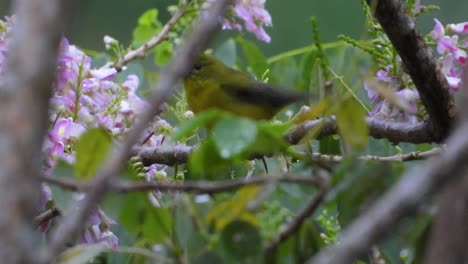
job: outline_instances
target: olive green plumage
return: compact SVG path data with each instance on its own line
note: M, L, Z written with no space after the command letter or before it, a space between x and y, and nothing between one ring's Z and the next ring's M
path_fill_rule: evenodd
M217 108L242 116L257 120L266 119L270 119L279 112L282 108L291 103L307 99L306 95L293 92L282 89L276 88L269 84L255 80L247 74L237 70L230 68L211 55L203 54L199 58L194 64L190 72L183 80L186 98L190 109L195 113L201 112L210 108Z

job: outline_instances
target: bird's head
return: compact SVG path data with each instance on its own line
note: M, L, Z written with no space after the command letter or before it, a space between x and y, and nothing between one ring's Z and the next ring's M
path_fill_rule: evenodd
M184 78L184 80L190 79L195 80L204 80L216 78L223 73L227 66L213 56L208 54L202 54L193 64L188 74Z

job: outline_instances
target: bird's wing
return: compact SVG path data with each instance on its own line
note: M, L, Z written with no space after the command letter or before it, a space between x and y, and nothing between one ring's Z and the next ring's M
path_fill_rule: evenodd
M243 82L235 84L221 84L221 87L224 91L238 100L242 102L261 105L270 106L274 108L279 108L287 105L294 102L299 101L304 101L308 99L307 94L298 93L278 88L273 88L273 86L269 84L257 81L251 81L249 82ZM246 83L250 84L247 86L244 84Z

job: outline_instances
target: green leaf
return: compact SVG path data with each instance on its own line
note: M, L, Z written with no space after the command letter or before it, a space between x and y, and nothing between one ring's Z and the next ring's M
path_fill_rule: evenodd
M235 39L241 46L247 60L247 62L258 79L260 79L268 69L268 65L267 61L265 57L262 53L258 46L240 37L239 37Z
M97 170L105 159L111 147L111 138L109 134L102 128L96 128L86 131L80 138L76 145L76 153L75 174L78 179L88 179L92 177L96 174Z
M172 231L173 221L171 213L169 208L160 207L158 208L153 208L147 211L145 215L145 219L142 228L142 233L147 241L153 244L164 243L168 239L172 238Z
M158 10L156 9L150 9L146 11L139 17L138 21L138 25L141 26L152 26L157 19L158 17Z
M171 42L167 41L163 42L162 42L155 47L154 50L155 53L154 58L154 63L157 65L165 65L170 59L172 57L173 45Z
M195 132L199 127L206 126L214 121L223 115L224 113L218 110L214 109L210 109L196 115L195 118L189 120L181 124L173 133L172 138L175 141L179 141Z
M261 252L261 247L262 243L258 228L247 222L239 220L235 220L226 225L221 234L221 241L223 246L227 253L238 260L242 260L243 264L248 261L251 262L253 258L258 257Z
M213 134L214 142L221 157L225 159L228 159L240 153L255 140L257 133L256 123L249 119L232 116L228 116L217 122L213 130Z
M336 115L337 119L337 124L342 136L347 143L359 150L362 150L368 142L369 130L365 119L367 115L366 111L362 108L360 104L351 98L344 101L340 104Z
M60 255L58 262L60 264L78 264L87 263L101 253L106 250L106 246L98 244L92 245L79 245L72 248L68 249Z
M197 264L216 263L225 263L220 255L215 252L211 251L204 251L194 259L192 263Z
M136 28L135 28L133 32L133 36L132 45L135 47L141 46L160 30L162 27L162 23L158 19L158 9L150 9L141 15L138 20L138 24Z
M340 141L334 136L328 136L319 140L319 151L321 154L332 155L339 155L341 154Z
M192 152L189 158L189 171L191 179L206 179L217 180L226 179L230 178L229 169L230 162L226 160L221 157L212 137L210 136L201 144L199 148Z
M257 124L257 135L254 141L246 149L244 153L247 157L251 154L261 153L266 154L273 154L281 152L286 151L290 145L283 136L288 131L291 126L290 124L277 124L269 122L262 122Z

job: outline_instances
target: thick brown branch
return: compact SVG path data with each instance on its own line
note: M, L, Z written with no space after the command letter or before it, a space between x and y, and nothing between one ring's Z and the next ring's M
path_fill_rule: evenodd
M4 74L0 86L0 198L1 202L0 227L0 258L3 263L34 263L37 246L31 219L35 217L37 201L39 196L38 174L41 169L41 152L43 141L47 126L49 101L55 71L60 39L60 35L64 29L66 13L64 7L68 1L52 0L16 0L14 4L14 11L17 16L13 24L12 38L8 40L8 51L4 68Z
M183 164L188 162L188 158L193 148L185 145L178 145L172 148L159 148L153 149L149 148L145 148L139 151L138 156L145 167L153 164L162 164L170 166ZM435 148L431 150L422 152L421 151L417 151L404 154L398 154L390 156L373 156L371 155L359 156L358 159L365 161L373 160L378 161L387 161L402 162L427 159L437 155L441 152L441 148ZM302 155L309 155L309 158L313 161L325 162L338 163L343 161L343 157L335 155L325 155L320 153L304 154Z
M182 145L177 145L170 149L164 148L157 148L153 149L147 148L142 149L139 151L138 156L142 163L146 166L153 164L163 164L171 166L187 163L189 155L193 148L188 146Z
M120 149L112 151L110 156L98 173L90 188L86 193L86 197L75 207L76 209L65 214L64 218L53 234L50 243L41 256L40 263L50 263L62 250L67 241L73 241L77 236L81 225L85 220L88 215L102 197L111 187L111 179L121 171L126 161L131 154L133 145L138 141L142 132L153 118L153 114L159 107L173 92L178 80L188 72L192 61L204 50L212 36L218 28L219 17L223 14L225 8L230 2L230 0L220 0L213 3L211 8L191 33L182 47L177 52L165 69L161 73L155 91L149 99L150 107L147 111L142 114L141 118L135 125L132 131L128 133Z
M426 123L418 123L414 124L404 123L400 123L368 117L366 121L369 127L369 132L371 136L377 139L385 138L394 144L402 142L413 143L428 143L437 140L429 129ZM298 144L303 137L310 131L314 131L314 129L318 129L319 133L318 138L336 134L338 129L334 117L329 118L324 118L305 122L295 127L286 135L286 139L292 144Z
M447 143L448 148L435 158L429 160L421 166L417 166L402 176L401 180L369 209L357 219L342 233L342 237L337 244L323 251L308 263L320 264L329 263L352 263L356 258L365 254L374 245L386 236L393 232L403 217L414 214L419 205L426 200L428 196L433 194L442 188L451 180L459 178L466 170L468 163L468 137L466 137L468 130L468 122L456 130Z
M436 62L429 47L425 43L422 37L418 31L414 20L405 13L401 0L366 0L371 7L375 7L375 16L382 26L397 51L403 62L405 68L415 84L421 98L422 102L430 117L430 129L436 141L442 141L449 135L450 129L454 126L455 107L453 99L449 92L449 88L445 77L442 73L440 67Z
M423 143L432 142L434 139L424 123L412 124L397 123L385 121L375 120L368 118L367 121L370 127L370 132L373 137L378 138L387 138L392 142L402 142ZM153 164L164 164L170 166L187 163L192 147L182 145L178 145L172 148L157 148L153 149L147 148L143 148L136 154L145 166ZM337 128L334 118L325 118L306 122L293 128L285 137L291 144L296 144L310 131L318 127L322 129L319 136L324 136L331 135L337 132ZM432 155L438 154L432 151L429 153L419 153L417 152L387 157L364 156L360 159L367 160L373 159L376 160L383 160L406 161L418 159L424 159ZM341 161L341 157L313 154L312 159L323 159L326 161L337 162ZM263 156L260 154L252 158L258 158Z
M215 182L209 181L186 181L182 183L154 182L131 182L119 181L112 184L110 191L115 192L134 192L155 190L164 191L177 191L198 193L213 194L222 192L233 191L242 187L252 185L259 185L271 182L281 182L294 184L311 185L315 186L319 184L316 178L296 175L286 175L288 176L275 177L269 176L259 177L255 177L248 179L219 181ZM80 183L73 180L66 179L50 176L42 176L42 180L45 182L56 185L64 189L72 191L85 191L91 187L90 184Z

